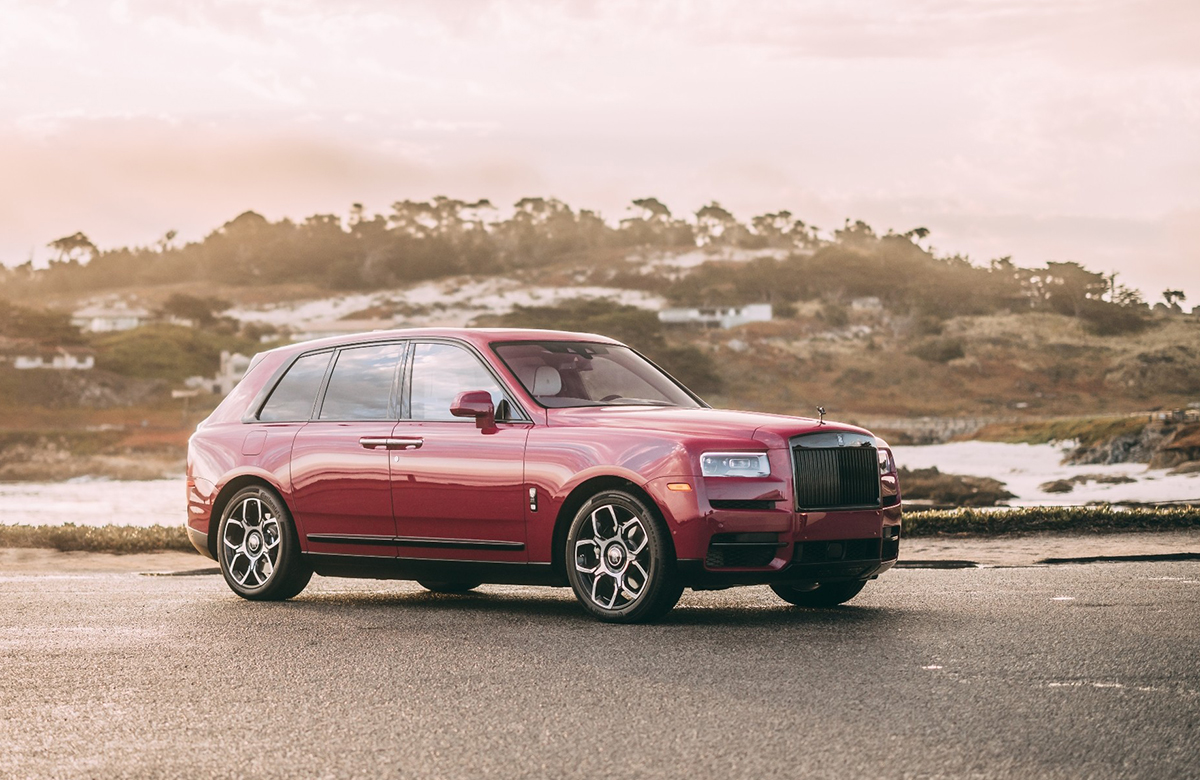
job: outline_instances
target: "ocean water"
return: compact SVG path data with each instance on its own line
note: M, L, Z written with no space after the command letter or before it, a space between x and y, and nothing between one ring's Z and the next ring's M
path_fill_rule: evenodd
M1165 470L1149 470L1145 464L1083 465L1063 465L1061 461L1069 447L1055 444L1035 445L970 441L926 446L898 446L893 448L898 465L910 469L936 467L944 473L988 477L1000 480L1017 497L1007 502L1014 506L1058 506L1083 505L1090 502L1141 503L1200 500L1200 474L1172 475ZM1040 485L1053 481L1087 476L1126 477L1136 481L1123 484L1108 484L1091 481L1078 483L1070 493L1048 493L1040 489Z
M148 526L157 525L181 525L186 517L186 479L180 478L139 481L116 481L82 478L61 482L34 482L0 483L0 524L53 525L72 523L91 526L112 525Z
M936 467L946 473L991 477L1006 483L1007 489L1018 496L1009 503L1017 506L1080 505L1095 501L1143 503L1194 500L1200 503L1200 474L1172 475L1163 470L1150 470L1143 464L1068 466L1061 464L1065 448L1055 445L1036 445L981 442L966 442L937 445L894 447L898 465L910 468ZM48 525L70 523L95 526L111 524L141 526L182 524L186 516L184 477L143 481L114 481L83 478L62 482L0 483L0 523ZM1066 494L1045 493L1038 486L1050 481L1084 475L1127 476L1137 481L1125 484L1082 483Z

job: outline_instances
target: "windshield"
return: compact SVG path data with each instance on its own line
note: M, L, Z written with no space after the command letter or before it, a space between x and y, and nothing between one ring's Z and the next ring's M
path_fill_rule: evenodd
M628 347L582 342L546 341L542 342L518 342L494 345L495 351L538 403L551 408L616 405L643 405L697 408L703 406L677 383Z

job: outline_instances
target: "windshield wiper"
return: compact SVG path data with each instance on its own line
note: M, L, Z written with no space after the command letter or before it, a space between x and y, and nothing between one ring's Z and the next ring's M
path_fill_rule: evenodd
M654 406L671 407L676 406L676 404L664 401L657 401L646 399L638 399L622 398L607 402L610 405L633 405Z

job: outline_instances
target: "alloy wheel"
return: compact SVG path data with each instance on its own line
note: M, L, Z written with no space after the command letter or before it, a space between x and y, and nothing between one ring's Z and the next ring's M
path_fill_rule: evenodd
M258 497L245 497L231 512L225 522L222 537L224 559L230 575L239 586L249 589L259 588L266 584L276 569L279 558L281 535L280 522L271 508Z
M606 503L593 509L577 537L574 548L574 568L588 596L595 605L605 610L622 610L641 598L651 577L654 562L647 531L642 518L622 506Z

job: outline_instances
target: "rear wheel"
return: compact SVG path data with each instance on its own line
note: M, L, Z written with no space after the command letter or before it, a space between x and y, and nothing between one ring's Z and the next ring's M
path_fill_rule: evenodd
M819 584L814 588L810 586L797 587L785 584L774 584L770 587L780 598L794 605L804 607L833 607L851 600L864 588L866 581L851 581Z
M455 582L435 581L417 580L421 586L434 593L451 594L461 594L466 593L480 586L483 583L477 582Z
M219 526L218 558L223 576L231 589L241 597L252 600L283 600L295 596L305 588L314 573L301 557L297 534L286 506L274 492L255 485L244 489L234 495L225 507Z
M564 557L569 581L578 600L593 615L606 622L636 623L655 620L673 608L682 594L683 587L675 568L675 558L667 532L651 509L636 497L623 491L613 490L595 495L578 511L567 534L567 546Z

